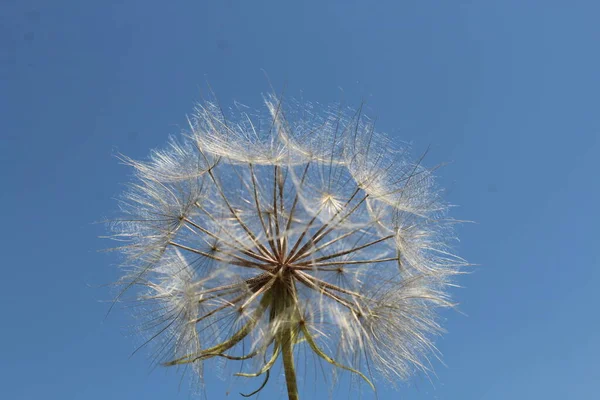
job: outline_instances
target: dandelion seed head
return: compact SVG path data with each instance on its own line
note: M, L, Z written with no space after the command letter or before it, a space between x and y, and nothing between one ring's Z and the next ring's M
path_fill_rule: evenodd
M362 111L284 101L274 96L265 96L266 113L256 112L242 105L226 110L210 101L197 106L188 130L180 139L172 138L165 149L154 150L147 161L121 159L134 170L134 178L120 202L123 217L111 224L114 239L120 241L126 271L120 282L126 290L135 292L144 305L147 344L155 347L155 357L168 366L190 366L196 376L202 377L204 364L214 362L222 367L245 359L255 371L240 372L241 379L268 374L277 360L282 359L290 398L295 398L294 355L300 347L330 366L331 373L347 372L370 384L375 378L394 382L406 379L418 371L431 372L430 357L438 355L432 339L443 330L436 321L436 309L451 306L445 288L467 262L452 253L450 245L453 235L446 205L441 201L431 172L419 162L410 162L407 147L400 148L375 130L375 122L364 116Z

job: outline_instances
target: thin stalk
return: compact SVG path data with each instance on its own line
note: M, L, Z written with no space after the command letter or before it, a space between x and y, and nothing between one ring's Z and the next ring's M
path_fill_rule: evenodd
M321 226L309 241L307 241L303 247L298 250L296 245L286 260L286 263L291 263L301 256L311 247L315 245L347 218L359 207L366 198L367 195L347 214L324 233L321 233L330 226L330 225L340 213L343 210L347 207L359 192L361 188L357 188L346 202L343 207L336 211L327 223ZM318 212L309 223L302 235L298 240L297 245L299 245L301 240L302 240L307 232L308 228L316 218L323 208L324 204L323 202L318 210Z
M308 270L327 271L328 269L320 268L326 266L337 266L356 265L363 264L380 263L393 261L397 261L399 257L389 257L391 258L376 259L366 260L344 261L331 261L315 263L309 263L298 265L294 265L294 270ZM335 268L331 270L338 270L338 268Z
M327 290L327 288L318 285L314 282L307 278L299 274L295 273L295 277L297 278L299 282L312 289L318 290L322 294L332 299L338 303L352 311L356 311L352 304L343 298Z
M325 256L320 257L313 260L308 263L316 263L330 259L339 257L356 252L371 246L395 237L395 235L389 235L387 236L368 243L355 247L336 253ZM301 263L296 265L302 265L306 263ZM295 260L298 261L299 258Z
M293 328L291 327L283 331L281 341L282 353L285 377L289 400L299 400L298 388L297 384L296 373L294 362L293 348L294 344L293 333Z
M305 179L309 168L311 164L309 161L306 166L302 175L300 183L300 187L296 189L296 193L293 201L284 231L284 234L281 254L285 256L287 254L288 238L293 219L297 203L298 203L299 197L298 191L302 188Z
M237 213L231 205L224 192L221 186L214 175L210 169L208 172L224 202L227 207L232 215L238 223L244 230L255 245L263 255L268 256L270 255L267 249L258 241L256 236L247 226L240 218Z
M233 244L229 243L222 238L215 234L202 227L191 220L187 218L182 219L195 228L220 242L230 247L235 250L236 250L253 258L269 263L273 263L273 261L264 257L260 256L246 248L233 245Z
M337 236L333 239L327 242L320 246L315 248L310 251L303 253L304 254L295 260L298 261L310 256L310 255L315 254L320 252L331 245L352 235L365 229L364 227L359 227L339 236Z
M262 265L240 257L233 254L222 252L223 253L234 258L238 259L239 261L228 260L190 247L180 244L176 242L170 241L168 244L196 254L204 256L204 257L228 264L238 266L249 268L257 268L266 271L270 271L269 267L265 265Z
M273 206L275 229L275 241L277 248L275 251L275 257L278 261L282 262L281 249L281 244L279 241L280 236L279 217L277 200L278 178L279 173L277 164L275 165L273 175L274 173L273 192Z
M225 233L235 242L247 249L248 249L242 242L233 235L229 233L227 228L224 228L222 224L220 224L219 220L212 215L209 211L205 209L196 201L195 206L200 210L208 217ZM278 262L271 257L270 253L266 254L262 252L260 248L256 247L256 243L254 247L266 257L270 259L275 263ZM252 250L247 250L250 251Z
M267 228L262 215L263 211L260 206L256 178L254 171L253 163L248 164L252 180L253 191L253 195L258 216L269 245L273 252L273 254L276 254L276 250L274 242L268 229Z
M310 228L321 212L324 208L324 204L321 205L317 210L315 214L309 222L305 226L303 231L300 236L297 240L285 261L286 264L289 264L294 256L296 255L296 252L302 241L308 232ZM307 247L306 245L303 247Z
M364 298L364 296L357 292L342 288L338 286L322 280L310 275L305 273L301 271L296 271L295 273L296 277L299 274L318 285L322 287L327 289L331 289L336 291L342 293L358 298Z

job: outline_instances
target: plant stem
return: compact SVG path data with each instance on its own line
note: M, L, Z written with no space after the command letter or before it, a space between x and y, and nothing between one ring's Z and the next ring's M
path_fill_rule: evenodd
M293 352L294 340L291 326L290 329L286 329L282 336L282 341L281 341L284 370L289 400L299 400L298 390L296 378L296 373L295 369Z

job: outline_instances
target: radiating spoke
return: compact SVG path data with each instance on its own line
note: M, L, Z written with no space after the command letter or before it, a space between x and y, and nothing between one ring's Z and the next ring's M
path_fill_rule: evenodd
M359 192L360 188L357 187L355 191L341 208L337 210L327 223L321 226L314 234L311 239L306 242L304 246L297 251L295 251L296 247L291 251L286 263L292 263L302 254L311 247L316 244L330 232L333 230L353 213L366 199L367 195L356 205L354 206L352 210L339 220L335 224L329 228L330 224L334 221L341 211L345 209ZM304 235L299 239L299 243L303 239ZM324 204L322 204L319 210L322 210Z
M343 298L335 294L330 292L327 288L319 286L319 285L313 282L309 279L301 275L294 273L294 275L297 279L301 283L310 288L318 290L319 292L332 299L338 303L346 307L351 310L356 311L352 304Z
M328 260L334 258L340 257L346 255L362 250L369 247L385 241L395 237L395 235L389 235L380 239L361 245L362 246L353 247L347 250L325 256L320 257L310 261L302 263L296 263L292 265L299 265L316 264L322 261Z
M291 206L284 233L284 241L282 250L282 254L287 254L287 240L290 232L293 219L296 209L299 198L299 192L302 188L309 168L312 163L308 162L305 167L300 181L299 187L296 188L296 192Z
M298 239L289 253L288 257L285 261L286 264L290 264L292 261L293 256L295 255L296 251L302 242L302 241L308 232L310 228L314 222L316 220L323 209L325 204L321 204L314 216L312 218L306 225L303 231Z
M334 290L338 292L358 298L365 298L361 294L347 289L342 288L338 286L322 280L301 271L297 271L297 274L301 274L305 278L311 281L317 285L324 288Z
M262 270L269 271L272 269L269 266L257 263L240 257L233 254L221 252L226 255L234 258L238 260L238 261L227 259L199 250L180 244L176 242L170 241L169 244L171 245L196 254L204 256L204 257L228 264L233 265L250 268L258 268Z
M279 166L275 165L273 175L274 175L273 180L273 207L275 231L275 240L277 244L277 248L275 251L275 258L281 262L282 260L280 252L280 246L279 239L280 235L278 205L277 188L278 190L278 167Z
M247 226L241 219L237 213L231 205L224 192L221 186L216 179L211 169L208 172L216 187L219 193L233 217L235 218L238 223L247 234L251 240L258 248L264 255L269 255L268 251L258 240L256 236Z
M221 229L234 241L245 248L250 251L243 243L232 234L219 222L217 218L198 204L195 205L202 211ZM276 263L277 261L273 259L271 254L265 249L265 252L262 251L260 247L259 247L254 243L257 249L263 254L264 258L268 259ZM256 255L253 251L252 253Z
M361 231L366 232L364 227L359 227L336 237L329 241L316 248L310 249L297 258L296 261L299 261L313 254L316 254L321 252L325 249L333 244L346 238L356 233Z
M275 260L274 254L276 254L276 249L271 235L265 224L263 216L263 210L260 206L257 184L253 164L249 163L248 165L249 167L253 189L253 195L255 202L256 210L262 227L266 238L271 249L273 253L273 257Z
M398 260L398 257L389 257L391 258L376 259L360 260L338 261L332 261L316 263L309 264L305 266L304 265L298 266L294 266L293 269L304 270L313 270L326 271L326 269L320 268L326 266L338 266L353 265L381 263L385 262L396 261ZM330 270L338 270L338 268L334 268Z
M194 323L198 323L214 315L223 310L233 306L244 298L244 296L240 296L228 302L227 303L214 309L200 317L195 320L194 319Z
M220 243L221 243L248 256L267 263L273 263L273 260L267 258L259 255L244 247L237 246L233 245L217 235L211 232L197 224L187 218L184 218L185 221L192 226L197 229L215 239Z

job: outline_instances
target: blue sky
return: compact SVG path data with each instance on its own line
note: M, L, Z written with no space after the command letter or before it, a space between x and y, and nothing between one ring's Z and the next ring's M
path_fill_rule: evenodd
M599 2L589 1L257 1L253 2L153 1L57 1L3 0L0 5L0 201L5 229L0 230L2 256L0 394L9 399L189 399L187 387L172 370L151 370L144 354L131 355L136 341L123 333L133 321L120 309L105 318L111 293L104 285L118 278L115 256L97 252L111 244L97 238L105 233L102 225L92 223L114 214L116 197L131 173L114 158L117 151L139 159L185 127L186 118L210 82L222 103L241 102L257 108L269 87L263 69L277 90L286 87L286 95L326 104L341 100L351 105L366 101L368 114L378 118L378 128L396 140L412 143L415 157L431 145L425 164L450 163L438 172L440 185L447 188L446 200L457 205L452 215L477 222L459 227L459 254L480 266L459 281L465 288L453 291L461 312L444 312L446 335L437 342L446 365L437 362L433 384L421 376L404 385L396 392L380 386L378 399L556 399L597 398L600 316L598 239L600 103ZM207 380L209 398L224 398L229 385L211 374ZM275 379L259 398L284 399Z

